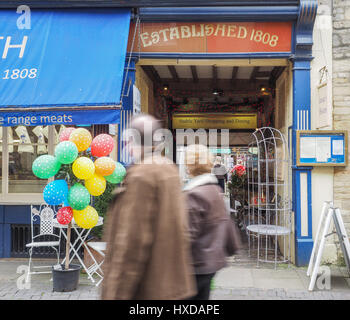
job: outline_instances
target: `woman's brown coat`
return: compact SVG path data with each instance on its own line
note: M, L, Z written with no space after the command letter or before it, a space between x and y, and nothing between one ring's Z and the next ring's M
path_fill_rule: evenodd
M102 287L102 299L183 299L193 296L196 292L190 255L189 238L187 231L187 217L177 167L163 158L158 158L159 164L141 164L135 165L129 169L124 182L124 187L120 189L115 201L107 215L105 237L107 247L104 265L104 279Z
M232 221L228 212L221 192L221 188L217 185L217 179L214 175L208 174L204 174L193 178L185 188L189 218L189 227L191 238L192 256L196 274L211 274L215 273L226 265L226 257L232 255L241 247L239 232Z

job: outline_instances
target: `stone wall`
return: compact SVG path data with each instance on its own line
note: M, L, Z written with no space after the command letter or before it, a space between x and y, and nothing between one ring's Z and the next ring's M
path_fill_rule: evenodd
M333 128L336 130L350 130L350 0L334 0L333 3L333 87ZM343 218L350 235L350 165L345 168L336 168L334 172L334 199L335 205L341 207L343 214Z

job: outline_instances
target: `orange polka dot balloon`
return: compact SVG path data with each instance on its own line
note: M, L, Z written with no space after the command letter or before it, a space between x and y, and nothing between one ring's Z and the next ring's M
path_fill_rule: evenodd
M101 157L97 159L96 159L94 163L95 167L95 172L100 175L102 176L106 176L110 175L114 172L116 165L114 160L109 157Z
M89 131L83 128L79 128L77 129L76 129L70 134L69 141L73 142L77 147L79 152L87 150L89 148L92 141L92 137Z
M114 147L114 141L112 137L110 135L106 134L100 134L93 139L91 145L91 152L92 156L99 157L108 156L112 151Z

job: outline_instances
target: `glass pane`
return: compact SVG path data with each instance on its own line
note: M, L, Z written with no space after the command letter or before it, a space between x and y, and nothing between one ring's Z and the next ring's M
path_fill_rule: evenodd
M41 193L47 183L47 179L38 179L32 172L32 163L38 156L48 153L48 126L41 126L31 127L21 126L9 127L9 193Z

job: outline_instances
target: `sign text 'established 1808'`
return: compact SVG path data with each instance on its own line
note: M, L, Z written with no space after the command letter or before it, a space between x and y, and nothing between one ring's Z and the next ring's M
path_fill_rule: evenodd
M141 52L163 52L174 53L178 52L189 53L222 53L257 52L291 52L291 39L292 25L287 22L267 22L259 23L255 22L235 23L142 23L140 27L140 36ZM130 35L134 31L134 26L131 27Z

